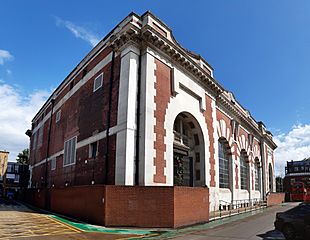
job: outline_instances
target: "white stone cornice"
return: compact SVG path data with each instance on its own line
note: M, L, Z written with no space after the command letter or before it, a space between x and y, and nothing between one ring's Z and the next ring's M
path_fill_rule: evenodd
M145 43L150 44L154 49L154 47L165 53L167 55L174 61L178 62L184 69L188 71L196 77L200 82L203 85L210 90L216 94L214 95L219 95L224 89L204 70L182 49L176 45L172 42L155 32L154 32L150 26L144 26L141 31L141 37Z

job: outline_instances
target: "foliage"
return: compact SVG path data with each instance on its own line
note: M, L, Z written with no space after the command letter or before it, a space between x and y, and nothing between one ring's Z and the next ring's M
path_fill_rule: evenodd
M21 152L18 154L17 159L16 159L18 163L25 164L29 164L29 149L27 149L29 148L25 149Z

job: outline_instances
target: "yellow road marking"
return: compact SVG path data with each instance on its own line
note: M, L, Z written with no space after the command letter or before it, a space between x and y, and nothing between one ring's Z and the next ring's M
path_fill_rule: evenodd
M141 238L141 239L145 237L151 237L159 235L160 234L144 234L146 235L134 236L136 237L123 238L119 238L116 240L123 240L134 239Z
M83 232L83 231L77 228L71 226L67 224L61 222L57 220L52 218L53 217L45 216L47 218L53 221L66 227L76 232L80 232L79 233Z

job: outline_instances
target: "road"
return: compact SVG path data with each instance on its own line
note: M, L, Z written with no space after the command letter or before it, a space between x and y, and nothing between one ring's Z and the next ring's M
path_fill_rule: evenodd
M64 221L58 220L59 218L53 215L36 212L21 204L11 201L4 201L0 199L0 240L37 240L42 239L46 240L67 239L73 240L76 239L86 239L90 240L95 239L125 239L133 237L138 238L142 237L144 235L132 234L117 234L117 230L113 234L113 229L109 229L110 232L104 232L105 228L97 226L94 231L86 231L82 229L88 226L93 226L88 224L81 224L78 226L85 226L80 228L71 225Z
M210 223L198 227L194 227L176 231L174 237L170 234L169 238L180 240L198 240L202 239L213 240L230 240L234 239L243 240L285 240L284 236L279 232L275 230L273 225L275 218L276 212L282 212L287 210L297 205L299 203L287 203L285 204L268 208L262 212L248 217L242 218L242 215L236 216L234 221L230 220L227 220L227 223L219 225L214 227L209 227Z
M19 203L11 202L5 202L0 200L0 240L40 240L71 239L69 240L79 239L92 240L109 239L148 238L159 239L198 240L202 239L213 240L227 240L231 239L246 240L284 240L283 235L279 232L274 230L273 224L276 212L285 211L297 205L297 203L289 203L268 208L261 212L254 215L251 213L242 214L223 220L181 229L171 230L166 229L161 232L159 230L157 233L144 229L114 229L101 227L88 224L69 221L55 215L36 212Z

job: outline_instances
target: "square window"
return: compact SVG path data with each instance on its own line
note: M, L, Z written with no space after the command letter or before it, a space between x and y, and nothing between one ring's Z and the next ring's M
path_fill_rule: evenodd
M97 141L92 143L89 145L89 158L94 158L98 156L98 143Z
M75 164L76 156L76 144L77 138L76 136L70 139L65 142L64 151L63 166L65 166Z
M55 170L56 168L56 157L55 157L51 159L51 170Z
M102 85L103 81L103 73L102 73L94 79L93 88L93 92L94 92L99 89Z
M60 121L61 115L61 110L59 110L56 114L56 123Z

